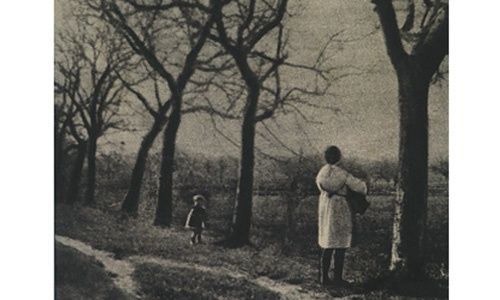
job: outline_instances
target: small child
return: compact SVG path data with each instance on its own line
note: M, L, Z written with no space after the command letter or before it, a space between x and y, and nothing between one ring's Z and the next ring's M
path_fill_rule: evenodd
M206 207L202 204L205 202L205 198L201 195L195 195L193 198L194 204L189 213L186 222L185 227L193 230L193 234L192 234L190 243L192 245L196 243L201 243L201 235L202 231L205 227L205 223L207 218Z

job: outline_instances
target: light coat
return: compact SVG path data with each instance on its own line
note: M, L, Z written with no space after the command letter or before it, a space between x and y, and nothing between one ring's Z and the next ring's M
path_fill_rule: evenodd
M321 168L316 178L316 183L321 193L319 198L318 213L318 243L321 248L350 248L352 240L353 221L351 212L345 197L347 191L347 187L356 192L366 194L367 192L367 185L361 180L356 178L338 166L327 164Z

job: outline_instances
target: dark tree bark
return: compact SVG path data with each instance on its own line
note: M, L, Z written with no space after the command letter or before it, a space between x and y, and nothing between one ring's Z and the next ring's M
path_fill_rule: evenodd
M70 132L79 145L86 139L87 170L85 198L84 204L93 205L95 201L96 164L97 142L109 129L120 129L121 120L117 118L122 96L123 86L119 84L117 74L133 70L136 66L131 62L132 53L124 48L125 41L112 35L112 27L92 22L92 30L89 30L90 22L77 22L77 26L61 30L58 36L56 49L61 59L56 61L57 78L64 78L64 83L56 82L56 86L69 99L74 110L74 116L69 125ZM87 12L79 11L78 14L86 15Z
M156 226L170 226L172 221L173 205L173 196L172 192L173 184L174 160L175 148L177 133L181 120L181 110L182 98L180 94L172 97L172 111L164 131L162 155L159 187L158 200L154 224Z
M275 5L273 17L262 21L255 13L257 1L250 1L247 12L242 14L243 22L236 27L236 37L231 38L228 34L221 6L217 11L215 20L218 36L211 38L220 43L233 58L246 86L247 94L241 131L241 153L237 192L230 236L223 243L232 247L239 247L249 243L252 214L253 188L253 178L255 158L255 131L256 123L266 117L256 115L262 84L266 77L277 69L282 62L279 44L277 48L277 57L270 68L264 74L259 76L251 67L249 61L249 54L258 42L281 24L287 7L287 0L282 0ZM246 30L251 27L254 21L255 30L247 30L250 32L245 35Z
M65 198L65 182L64 173L67 156L67 151L65 151L64 146L66 139L66 132L73 117L72 110L72 106L66 108L67 102L67 98L65 94L63 94L63 102L62 107L56 107L54 115L55 118L54 123L55 127L54 134L54 170L55 178L54 182L55 202L58 203L63 202ZM65 120L61 120L63 116Z
M392 244L391 269L399 272L403 272L402 276L417 277L421 275L424 264L423 249L427 216L428 154L428 116L427 112L428 96L430 81L419 75L415 68L410 68L399 76L400 137L399 150L399 180L397 197L395 203L393 240Z
M54 169L55 179L54 184L55 184L54 188L55 194L55 203L59 203L63 202L64 198L64 175L65 155L63 147L64 141L64 136L57 132L55 136L54 155Z
M250 232L252 212L254 161L255 128L256 124L255 120L258 101L259 98L260 86L257 79L248 79L248 89L247 106L245 112L241 132L241 156L237 191L237 195L233 217L232 230L229 240L230 243L236 246L248 244Z
M69 181L68 187L66 195L66 202L70 204L74 204L78 197L81 179L82 171L85 159L86 149L87 151L87 146L85 142L78 145L77 154L74 161L70 176Z
M388 55L396 72L398 80L400 120L399 171L397 187L397 196L394 202L395 211L394 216L392 246L390 268L401 279L414 279L422 276L424 264L423 247L425 237L427 214L428 158L428 96L431 79L448 53L448 6L436 7L428 24L422 27L420 38L413 47L411 54L406 53L403 46L392 1L386 0L371 0L375 5L381 23Z
M89 139L87 145L87 177L85 195L85 205L93 205L95 202L95 193L96 171L96 163L97 141L97 136L93 134L90 134Z
M145 170L149 151L164 125L166 118L165 116L158 116L155 120L150 130L144 137L141 143L137 156L135 164L133 169L128 191L121 207L122 211L127 213L132 216L137 216L138 212L140 193Z
M183 62L181 71L176 79L167 69L156 55L155 51L146 45L144 41L136 31L127 24L126 18L120 9L116 4L112 4L108 7L101 7L105 16L111 24L120 29L124 37L135 52L144 58L151 68L161 76L165 81L171 93L171 104L172 110L168 119L164 134L161 169L157 208L154 225L163 226L170 226L172 219L172 195L173 179L175 144L178 130L181 120L182 94L190 78L194 74L198 57L210 33L214 20L214 11L218 6L214 5L217 1L210 1L209 8L202 5L196 6L209 13L207 19L196 35L191 36L192 42L191 47ZM132 6L139 11L144 10L162 10L167 11L175 7L182 8L179 3L175 3L167 7L159 7L139 4L134 1L128 1Z

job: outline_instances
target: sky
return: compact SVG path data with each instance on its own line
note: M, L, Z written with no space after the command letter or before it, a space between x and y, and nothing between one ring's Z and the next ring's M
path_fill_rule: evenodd
M261 152L276 155L288 155L292 152L321 153L326 146L332 144L338 145L342 149L345 156L359 157L367 159L396 158L398 149L398 123L397 84L396 77L386 53L382 33L373 29L379 24L371 2L362 0L326 0L304 1L292 0L289 5L296 14L290 18L287 24L290 31L290 44L292 48L289 53L290 61L305 62L316 54L320 45L325 42L331 34L342 30L341 38L351 40L346 43L336 43L331 51L335 54L331 59L333 65L350 65L364 71L362 75L352 76L333 83L331 91L334 95L315 100L338 109L337 113L331 110L321 109L301 108L310 120L309 122L294 115L277 115L275 119L266 123L286 146L281 145L276 141L271 143L257 136L256 145ZM207 116L200 114L184 115L178 134L178 148L186 151L208 155L238 155L239 149L219 134L213 127ZM447 78L438 84L432 86L429 95L429 148L431 160L448 154L448 83ZM103 149L110 151L123 151L132 154L136 152L142 137L148 127L148 121L141 120L133 132L115 132L103 137L101 142ZM241 121L220 121L217 128L233 141L238 141ZM304 80L299 72L289 73L287 79L291 82ZM262 125L257 125L257 131L266 132ZM56 13L56 25L61 14ZM159 140L155 147L161 146ZM56 5L60 5L61 1L56 1Z

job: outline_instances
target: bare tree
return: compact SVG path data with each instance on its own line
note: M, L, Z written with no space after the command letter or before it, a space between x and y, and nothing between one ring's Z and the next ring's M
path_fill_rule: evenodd
M143 138L140 145L132 172L130 182L127 193L122 203L122 211L132 216L137 216L139 202L140 192L145 171L148 154L154 142L166 124L168 119L167 114L171 104L170 99L165 101L160 90L160 85L158 82L158 78L155 73L151 73L151 80L147 80L153 82L153 87L144 87L154 91L154 100L150 99L145 93L141 91L141 87L137 86L127 81L122 78L123 83L127 89L144 107L153 120L152 124L150 128Z
M68 152L71 151L72 147L68 140L67 135L68 129L74 117L74 111L73 106L68 99L67 94L62 90L56 87L55 92L56 97L55 101L54 112L54 154L55 190L55 200L57 204L64 201L66 197L64 174L67 161Z
M56 202L60 202L73 203L77 197L86 150L86 141L84 135L77 128L79 127L78 120L78 113L74 105L69 99L75 95L78 89L79 83L72 80L71 77L66 77L63 81L62 86L56 83L56 88L55 92L56 96L55 127L55 186ZM76 150L77 154L70 172L69 180L65 180L65 173L68 163L68 156L70 152Z
M400 127L399 162L399 180L397 198L395 202L395 214L390 269L404 277L414 278L422 275L422 268L424 264L423 248L425 233L427 210L428 165L428 97L429 89L433 76L438 73L439 67L448 53L448 1L435 0L416 1L412 0L403 2L408 4L405 10L406 14L403 25L399 29L395 9L391 0L372 0L379 18L384 37L388 55L397 75L399 91ZM409 51L405 50L404 41Z
M65 90L76 110L82 128L72 128L77 131L83 130L86 136L87 174L85 197L85 204L93 204L95 199L96 157L98 140L106 131L120 126L120 120L117 116L123 88L118 79L117 73L133 67L129 62L131 54L124 51L123 41L111 38L110 28L105 26L93 26L82 19L76 27L69 26L59 34L56 43L57 54L56 59L56 86L60 89ZM67 84L57 81L59 80L72 82ZM81 133L72 135L75 137Z
M56 145L56 166L55 170L56 184L56 195L63 201L70 204L74 203L78 197L82 171L85 159L87 144L87 136L84 129L84 125L81 121L79 110L75 104L77 93L79 93L81 83L80 74L82 68L75 48L73 48L67 43L63 43L64 37L58 36L56 44L56 78L55 85L56 121L56 133L55 137ZM76 150L76 155L67 180L64 179L68 161L67 160L69 152ZM68 144L64 149L63 144Z
M74 203L78 197L79 193L81 178L82 171L86 155L87 145L86 141L81 140L77 145L77 150L73 165L71 169L68 185L66 202L70 204Z
M122 211L132 216L137 216L140 196L140 192L145 171L148 153L157 137L168 121L168 114L172 101L167 97L168 91L164 91L161 77L154 71L145 66L147 73L146 77L130 81L124 78L120 78L130 94L136 98L153 120L151 127L144 136L139 148L133 170L128 190L122 204ZM184 92L184 103L180 113L183 115L198 112L213 112L220 115L222 113L207 105L199 104L190 97L198 98L205 90L193 89Z
M224 243L233 246L245 245L248 241L251 221L254 157L255 146L256 125L261 123L269 134L273 134L264 121L274 118L277 112L286 113L296 113L305 117L298 106L305 105L316 107L309 99L319 95L325 95L332 80L326 76L334 68L321 68L325 61L325 52L334 37L320 50L315 62L309 65L305 65L288 61L286 50L287 40L286 31L281 21L286 11L286 1L269 3L262 1L234 1L227 3L220 3L216 17L216 32L210 34L209 39L219 45L210 45L212 50L222 46L224 51L221 53L216 51L214 57L224 58L229 55L229 59L218 59L219 64L211 62L200 68L198 75L191 79L191 83L197 87L196 97L205 101L204 106L195 105L194 108L210 115L214 127L220 135L241 149L241 154L237 196L233 218L232 233ZM241 135L241 143L234 141L218 129L215 117L226 119L243 119ZM279 71L280 67L297 69L303 72L312 72L313 81L297 86L288 84L282 78ZM195 21L191 18L192 25L196 27Z
M234 108L239 99L243 98L242 112L241 143L239 144L241 151L237 193L231 233L225 243L231 246L240 246L248 243L252 216L252 200L255 157L255 147L256 125L274 116L277 110L293 109L298 115L303 113L295 106L299 103L310 104L310 102L304 99L304 95L310 97L320 95L324 95L329 85L322 86L316 85L314 89L309 89L301 87L292 87L284 85L279 72L280 67L291 67L314 72L316 77L322 77L326 83L330 81L324 76L329 70L321 70L318 66L322 61L323 56L321 52L315 64L308 66L287 62L286 41L283 21L287 11L287 0L282 1L233 1L217 10L215 23L217 31L210 35L210 39L220 44L231 57L244 84L244 93L233 92L233 97L227 97L230 105L226 112ZM233 82L236 92L238 84ZM222 89L224 94L228 94L227 90Z
M157 1L148 3L130 0L122 1L88 1L93 8L102 13L103 18L115 27L127 41L131 49L145 60L149 65L164 81L170 93L169 100L170 112L166 126L163 132L163 144L157 209L154 224L160 226L170 226L172 219L172 196L175 144L181 119L183 95L185 89L198 64L198 57L207 39L214 20L215 1L210 1L209 6L188 1ZM197 14L202 20L198 20L201 28L194 32L183 20L184 9L202 10L203 14ZM137 190L124 205L124 210L135 211L137 206L139 190ZM173 25L182 29L188 42L187 46L178 36L180 30L164 31ZM169 41L178 46L170 53L162 52L163 47L168 47ZM143 22L150 22L150 20L158 20L158 25L144 26ZM158 35L163 37L157 45L155 42ZM184 47L189 49L183 52ZM178 75L173 75L176 70Z

